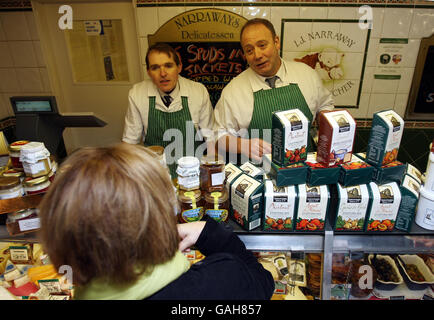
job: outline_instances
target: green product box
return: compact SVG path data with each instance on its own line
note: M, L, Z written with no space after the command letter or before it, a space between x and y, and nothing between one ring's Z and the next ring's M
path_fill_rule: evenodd
M307 171L308 167L304 163L300 162L286 167L281 167L271 161L271 155L263 155L263 162L264 170L266 174L270 179L274 180L276 186L281 187L300 184L306 183L307 177Z
M406 169L406 165L396 160L381 167L372 167L374 168L372 176L372 180L378 184L383 184L392 182L396 182L401 183L404 173Z
M410 232L412 225L416 212L417 202L418 204L420 185L416 179L409 175L405 175L403 179L402 183L400 187L401 195L401 202L395 224L395 228L403 231Z
M366 157L366 161L373 166L379 167L397 160L398 152L404 128L404 121L397 113L392 110L387 110L379 112L373 114L372 126L368 143Z
M309 138L310 122L304 114L298 109L273 112L272 117L272 135L271 139L272 149L272 161L279 166L284 167L305 160L307 156Z
M250 162L244 162L239 168L245 172L245 173L254 178L260 181L263 181L264 179L264 170L262 169Z
M370 208L372 202L370 189L369 185L365 184L357 185L346 187L338 183L330 187L332 202L332 207L330 210L330 223L332 224L334 231L338 232L342 231L349 232L363 232L365 228L366 216Z
M371 182L374 169L374 167L365 162L361 158L356 155L352 155L351 161L340 165L339 183L344 187L349 186L353 186L367 184Z
M225 179L224 184L226 189L228 193L228 197L231 208L231 186L237 177L243 173L244 173L242 169L241 169L237 166L231 163L229 163L225 165Z
M326 167L322 164L316 161L316 152L308 153L307 159L305 163L308 167L307 180L306 178L307 183L311 186L316 186L328 184L334 184L338 182L340 172L340 168L338 165L330 167Z
M396 219L401 201L401 192L397 183L393 182L379 185L372 181L369 185L371 193L372 200L370 209L368 210L366 226L365 227L365 231L370 232L380 232L378 233L394 231L393 230L395 226Z
M298 197L296 189L296 186L277 187L272 180L266 180L264 184L264 213L262 221L262 231L270 231L287 232L293 230L294 223L294 219L296 215L296 210L298 203Z
M403 180L405 176L405 175L409 175L416 180L419 184L420 186L422 183L422 174L417 168L412 165L408 163L406 165L406 169L404 173Z
M261 226L261 221L263 209L263 183L244 173L237 177L231 186L231 200L230 217L245 230L249 231Z

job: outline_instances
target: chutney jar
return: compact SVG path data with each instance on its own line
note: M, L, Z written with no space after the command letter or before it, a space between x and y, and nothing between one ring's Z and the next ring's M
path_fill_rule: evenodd
M21 183L20 178L16 177L6 177L2 176L4 177L0 177L0 200L21 197L25 194L24 193L23 187Z
M205 206L205 215L209 216L218 222L227 222L228 218L229 206L229 193L224 187L221 192L213 192L204 194Z
M177 179L178 185L180 190L189 191L199 189L200 185L200 164L199 159L195 157L188 156L178 159L177 164L178 164L176 172L178 176Z
M20 160L20 151L23 145L27 145L30 141L24 140L20 140L14 142L9 145L9 156L11 160L12 166L14 168L23 168L22 162Z
M181 223L192 222L201 220L204 214L204 202L201 191L197 189L198 190L189 191L179 190L178 197L179 206L178 221Z
M35 178L29 177L25 178L23 182L24 188L26 195L30 195L44 193L47 191L51 183L48 176L47 175Z

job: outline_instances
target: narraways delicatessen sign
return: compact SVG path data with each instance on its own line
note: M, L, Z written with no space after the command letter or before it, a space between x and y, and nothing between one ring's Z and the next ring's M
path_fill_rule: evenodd
M148 35L149 45L159 42L166 42L173 46L180 56L183 66L181 75L204 84L210 93L211 102L215 105L219 98L222 90L227 83L246 68L246 62L239 42L240 38L240 30L247 20L243 17L232 12L220 9L208 8L188 11L177 16L166 22L154 35Z

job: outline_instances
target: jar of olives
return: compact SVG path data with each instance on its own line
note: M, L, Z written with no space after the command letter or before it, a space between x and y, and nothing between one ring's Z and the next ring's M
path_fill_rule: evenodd
M217 221L220 222L220 221L227 222L229 209L229 203L228 192L225 188L220 192L213 192L204 194L205 204L205 214Z
M200 171L201 190L207 192L220 192L224 189L225 171L225 166L223 158L219 155L206 155L201 158Z
M201 191L197 189L192 191L179 190L178 197L179 206L178 217L178 221L181 223L192 222L201 220L204 214L204 202Z

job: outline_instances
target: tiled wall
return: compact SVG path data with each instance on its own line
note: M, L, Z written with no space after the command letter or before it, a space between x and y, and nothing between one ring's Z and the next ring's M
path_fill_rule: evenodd
M370 119L375 111L387 109L393 109L403 116L406 108L421 38L430 36L434 31L434 7L433 2L425 1L398 0L390 1L370 1L344 0L330 1L214 1L163 1L137 0L136 7L138 32L143 68L145 63L144 58L148 46L147 36L154 33L167 21L177 15L189 10L214 6L234 12L247 18L261 17L271 20L280 37L282 23L285 19L338 20L359 19L363 13L359 13L359 7L363 4L369 4L373 11L373 27L370 34L369 48L366 53L363 81L358 107L349 110L356 119ZM381 38L403 38L408 39L400 69L401 79L392 80L378 79L374 78L379 54L379 42ZM290 41L290 32L285 32L283 36L283 42ZM292 56L290 52L282 51L282 57Z
M0 11L0 119L14 115L9 101L9 97L15 95L48 95L52 94L48 74L41 47L32 10L22 11Z

